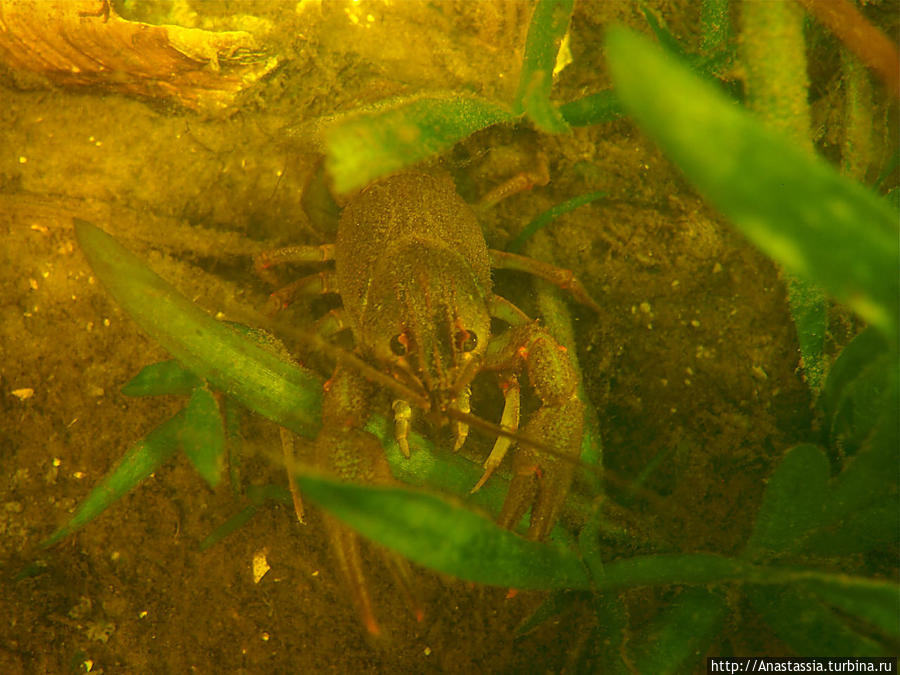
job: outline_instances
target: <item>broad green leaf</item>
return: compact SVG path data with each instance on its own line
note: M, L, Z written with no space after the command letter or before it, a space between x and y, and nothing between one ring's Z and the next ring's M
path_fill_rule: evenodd
M827 459L821 449L811 444L802 444L791 449L782 460L768 482L758 514L755 527L747 544L744 555L754 559L774 557L797 549L811 530L820 525L823 518L823 505L827 497L827 483L829 476L829 467Z
M477 97L452 93L428 95L382 103L375 107L352 114L338 122L326 132L326 166L334 181L334 187L337 192L344 193L363 186L374 179L398 170L439 153L475 132L497 123L514 119L512 112L504 107Z
M188 369L245 406L304 436L314 437L320 425L321 383L317 377L235 330L231 325L217 321L189 301L170 285L144 265L142 261L104 232L87 222L75 218L76 236L95 274L124 310L154 339Z
M78 507L73 517L62 527L41 543L41 547L49 547L87 524L114 502L130 491L156 470L172 456L179 447L178 436L186 418L183 410L149 433L146 437L130 448L120 459L116 466L110 470Z
M815 596L792 587L780 587L771 586L745 589L754 608L772 629L778 637L801 656L833 657L874 656L886 655L884 648L873 640L858 633L844 621L842 617L821 603Z
M499 527L489 518L430 494L393 487L365 487L312 476L298 476L297 480L304 496L321 506L365 536L429 568L467 580L484 584L529 589L585 588L588 584L588 574L576 554L561 547L529 541Z
M646 38L624 28L612 28L607 33L607 55L618 98L647 133L656 140L702 194L724 213L753 243L795 275L817 285L851 307L890 339L897 339L900 283L896 216L886 202L866 188L840 175L836 170L772 130L660 50Z
M128 396L187 395L202 384L201 380L175 360L169 360L152 364L145 367L121 389L122 393Z
M218 485L224 467L225 435L223 419L216 399L206 388L198 387L193 393L185 410L185 421L178 435L181 447L195 468L212 489Z
M627 645L632 655L631 660L638 673L670 673L695 672L700 661L706 654L713 640L721 629L728 609L725 599L720 593L701 588L691 588L685 590L659 613L648 626L643 627L639 634Z
M826 417L826 428L831 429L835 424L835 419L841 407L845 405L844 401L848 396L848 389L868 365L887 353L887 343L877 331L867 328L857 335L843 349L832 365L819 401Z
M525 112L538 128L549 133L563 133L570 130L559 110L550 103L550 94L553 82L553 73L561 42L567 30L575 0L539 0L534 10L526 40L526 48L513 110L517 113Z
M892 385L891 378L896 377L894 370L897 366L897 357L893 354L886 353L880 355L860 370L857 377L845 388L829 427L829 443L844 456L851 456L855 455L881 422L886 412L886 398Z

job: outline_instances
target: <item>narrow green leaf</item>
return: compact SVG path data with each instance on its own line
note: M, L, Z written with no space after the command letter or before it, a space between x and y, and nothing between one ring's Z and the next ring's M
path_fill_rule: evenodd
M804 551L825 558L863 553L891 547L895 550L900 541L900 502L896 495L883 497L881 503L862 506L850 512L842 518L832 518L826 526L811 534L804 545Z
M298 476L297 480L304 495L364 535L426 567L467 580L485 584L530 589L587 588L588 575L577 555L561 547L529 541L499 527L489 518L429 494L399 488L365 487L312 476Z
M642 556L617 560L604 563L604 577L594 579L594 585L597 590L608 590L638 586L678 584L706 584L748 578L754 571L753 566L748 565L739 560L718 555L697 553L698 554L663 554Z
M200 550L205 550L221 541L247 523L255 515L259 508L269 500L288 505L292 503L292 497L289 491L282 487L274 485L250 485L247 489L247 497L250 503L207 536L200 544Z
M885 649L875 641L858 633L830 608L824 606L812 595L792 587L776 587L771 586L745 589L754 608L779 637L800 656L834 657L875 656L885 655Z
M574 4L574 0L539 0L533 13L526 42L526 48L513 110L518 113L525 112L538 128L549 133L564 133L570 129L559 110L550 104L550 94L553 82L553 72L562 39L566 33Z
M730 5L728 0L703 0L701 12L702 47L705 52L710 53L722 52L727 48L731 33Z
M743 554L752 559L768 558L796 550L811 531L823 522L823 506L827 497L827 484L829 477L829 467L827 459L821 449L811 444L802 444L791 449L782 460L767 484L754 529Z
M836 576L828 580L815 579L801 582L801 586L809 590L827 604L849 614L854 615L874 626L886 636L894 640L900 640L900 585L885 581L853 578L849 577L845 579Z
M133 489L171 457L178 448L178 435L186 418L183 410L155 429L128 450L120 459L114 468L110 470L78 507L73 517L62 527L57 530L40 544L44 548L49 547L87 524L114 502Z
M199 545L199 550L204 551L223 540L251 520L258 510L257 506L250 504L245 507L239 512L230 518L224 523L213 530L207 537L203 539Z
M507 246L506 251L519 253L527 240L557 218L582 206L606 197L607 193L597 191L575 197L553 207L542 213L529 223Z
M289 490L284 487L272 484L266 484L262 485L249 485L246 491L247 497L253 505L260 506L269 501L274 501L286 505L292 505L293 499Z
M185 421L179 433L179 439L181 447L195 468L212 489L220 482L224 466L225 436L222 416L216 398L205 388L200 387L195 389L185 409Z
M728 608L723 594L702 588L690 588L685 590L661 612L656 616L649 626L644 627L628 646L633 655L631 660L637 672L662 674L671 673L696 672L700 661L706 654L713 640L721 629Z
M283 347L258 330L214 320L186 300L145 266L143 262L89 223L76 221L76 232L95 271L127 312L183 362L217 388L237 392L235 399L248 408L302 435L313 437L320 423L321 385L317 378L282 355ZM383 442L394 476L403 481L466 496L484 471L477 465L453 453L436 454L432 442L418 434L410 434L412 458L406 459L399 452L389 422L374 414L370 419L369 430ZM469 500L496 513L504 500L507 487L499 473ZM580 508L578 500L572 499L575 509ZM157 296L159 301L147 302Z
M561 614L570 608L574 598L579 592L567 590L561 590L550 593L532 614L524 619L516 628L515 633L516 638L520 638L530 633L543 623ZM580 592L583 596L585 592Z
M593 578L598 579L605 575L600 544L600 531L603 515L600 503L596 501L593 510L578 535L578 547L588 571Z
M587 672L632 675L635 670L623 661L624 647L629 641L632 635L629 626L628 613L623 595L615 592L593 593L593 606L597 627L591 637L589 651L584 660L584 666L579 668L576 672Z
M228 324L217 321L189 301L170 285L146 267L142 261L101 230L85 221L75 219L76 236L95 274L125 311L153 338L189 370L249 408L304 436L314 437L321 423L321 383L317 377L242 334Z
M226 396L223 400L222 412L225 431L225 445L227 462L229 473L229 481L231 485L233 494L237 496L241 494L242 489L240 468L242 458L241 453L243 441L240 428L241 416L241 408L234 400Z
M507 108L480 98L456 93L444 93L397 100L380 104L374 108L357 112L338 122L326 132L326 166L334 181L335 191L342 193L361 187L376 178L398 170L439 153L475 132L499 122L511 120L516 117Z
M900 283L896 216L882 199L862 186L840 175L837 171L770 129L660 50L649 40L623 28L613 28L606 34L609 65L618 97L646 132L656 140L696 187L756 245L794 274L822 287L892 339L897 339Z
M612 90L608 90L589 95L564 104L559 106L559 112L570 126L585 126L610 122L620 118L624 113L616 95Z
M175 360L169 360L147 365L135 377L122 387L121 392L128 396L187 395L196 387L200 386L202 382L199 378Z
M393 476L409 486L439 491L446 494L465 496L468 504L482 508L496 515L499 511L505 498L509 483L508 478L497 472L477 493L469 494L483 473L483 467L459 454L450 452L439 452L427 438L416 432L410 432L408 440L412 454L408 459L402 454L394 437L392 423L381 416L373 415L364 428L381 440Z
M683 48L664 22L660 20L652 10L643 3L640 3L642 12L647 22L657 39L660 45L664 47L668 52L685 62L690 58L688 54Z
M827 302L825 296L818 287L795 277L790 277L787 281L788 298L791 314L795 324L800 348L803 372L810 390L817 395L823 383L825 367L824 358L825 335L827 327Z

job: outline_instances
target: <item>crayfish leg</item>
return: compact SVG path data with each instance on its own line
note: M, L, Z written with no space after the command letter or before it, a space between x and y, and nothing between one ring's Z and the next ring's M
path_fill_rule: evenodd
M529 273L554 285L570 294L575 300L600 314L601 310L599 305L590 295L582 283L571 270L566 269L529 257L489 248L492 269L516 270Z
M318 457L326 453L333 470L344 480L385 485L393 482L381 445L376 437L363 430L352 428L343 428L334 433L324 433L316 440ZM383 630L376 619L365 572L367 567L363 560L361 538L356 532L342 522L326 513L324 520L331 548L339 570L360 618L368 633L373 636L380 636ZM410 565L405 559L383 548L373 545L380 555L411 612L420 622L425 613L412 589Z
M389 485L394 482L380 440L362 428L368 414L368 382L352 369L338 366L326 390L322 408L323 426L314 444L315 463L322 469L347 482L375 485ZM383 630L376 619L365 571L367 567L363 559L361 537L349 527L330 515L324 514L326 530L337 567L364 626L371 636L380 636ZM408 561L376 546L412 613L421 621L423 612L412 591Z

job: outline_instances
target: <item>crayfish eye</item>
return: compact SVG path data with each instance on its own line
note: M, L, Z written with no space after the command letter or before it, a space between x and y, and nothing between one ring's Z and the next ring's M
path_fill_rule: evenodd
M461 330L455 334L456 345L462 352L470 352L474 350L478 343L477 335L474 332L465 330Z
M390 343L390 348L393 354L397 356L403 356L407 354L408 348L408 341L406 336L403 332L391 338Z

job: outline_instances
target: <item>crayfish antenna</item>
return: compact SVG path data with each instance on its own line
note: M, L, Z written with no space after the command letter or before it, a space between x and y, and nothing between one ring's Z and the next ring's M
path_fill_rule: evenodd
M327 513L323 513L324 522L333 553L338 562L338 566L349 590L362 623L370 636L377 637L381 635L381 628L375 618L371 599L364 575L359 536L352 530L338 520Z
M395 585L400 591L411 614L415 617L417 622L421 623L424 619L425 613L421 600L414 591L412 570L406 557L383 549L384 561L393 578Z

